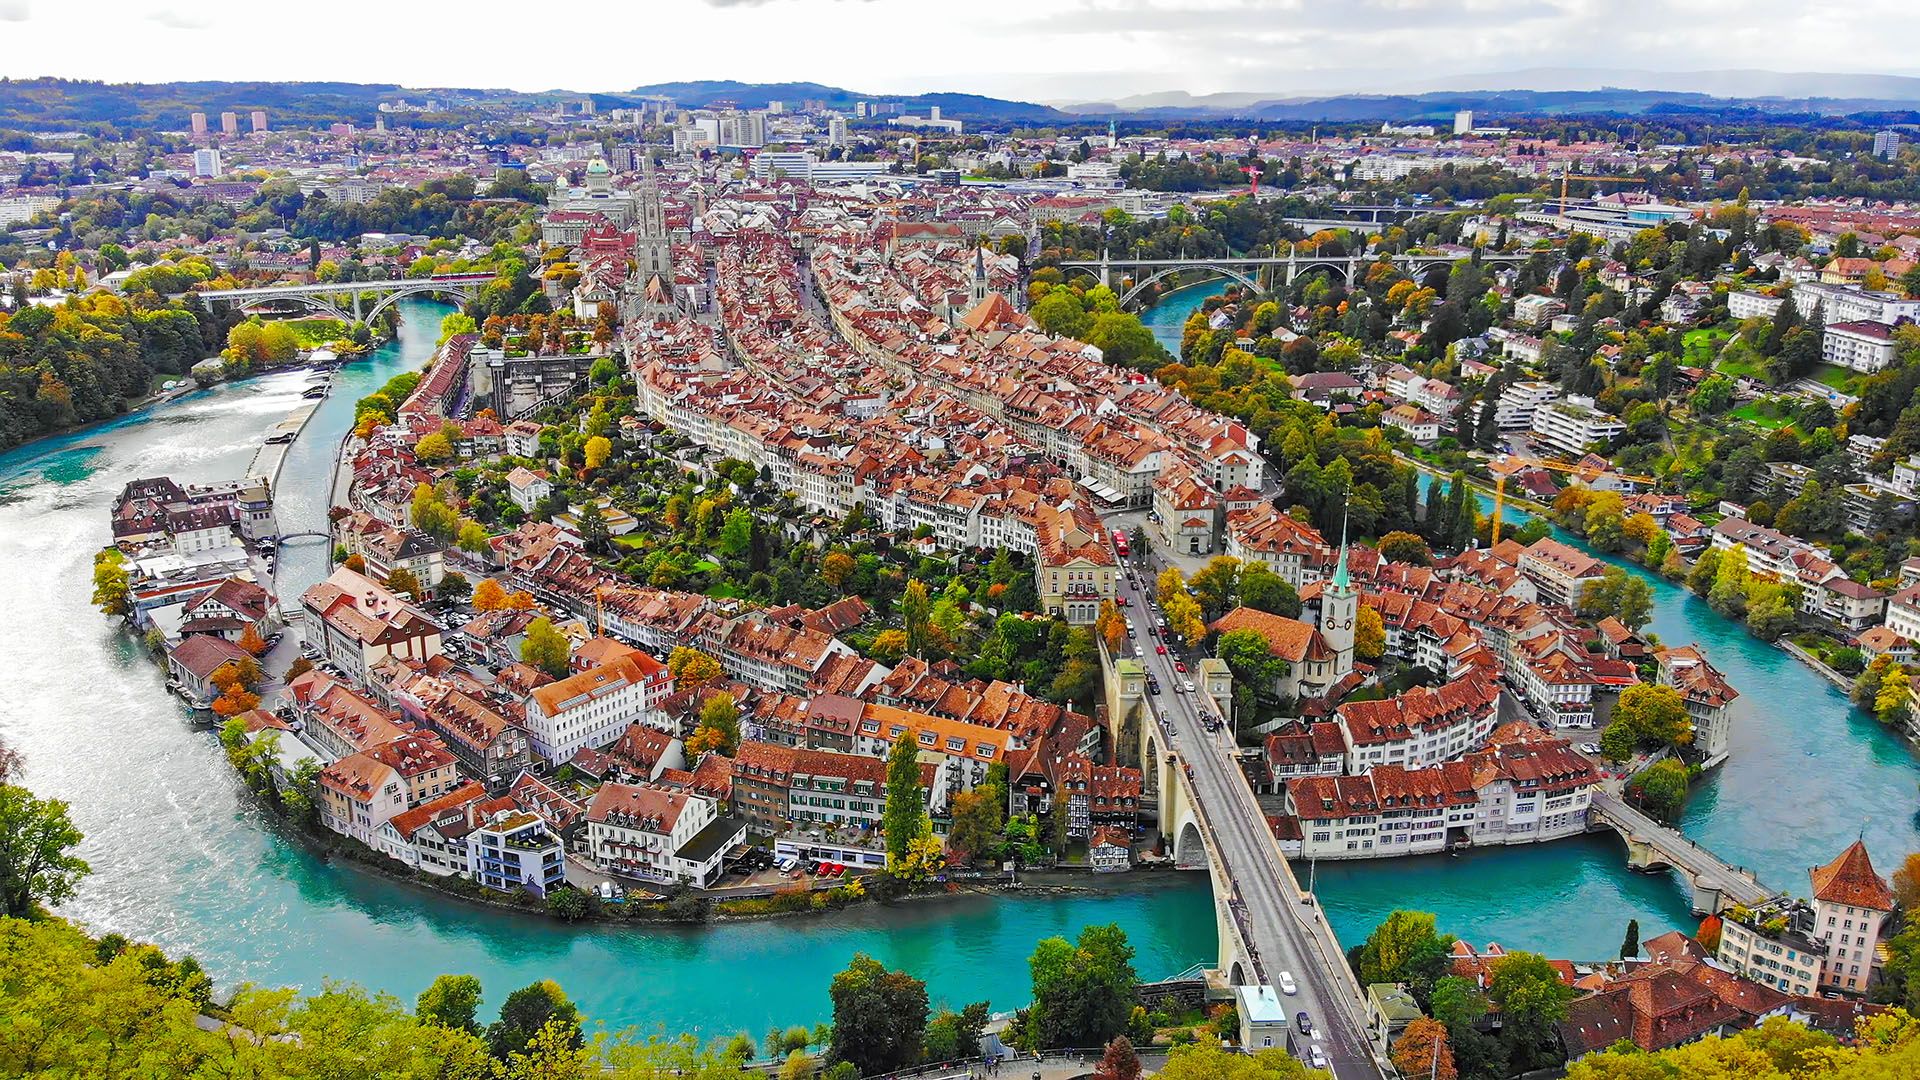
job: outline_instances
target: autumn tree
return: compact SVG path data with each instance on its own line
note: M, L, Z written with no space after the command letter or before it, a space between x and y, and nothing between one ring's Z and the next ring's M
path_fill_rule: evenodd
M1897 870L1893 873L1891 881L1897 904L1904 912L1920 912L1920 852L1907 855Z
M677 646L668 655L668 670L676 685L676 689L682 691L695 690L721 677L723 672L719 663L706 654L688 646Z
M1369 661L1377 661L1384 655L1386 644L1385 626L1379 612L1371 606L1363 604L1358 607L1354 635L1354 653L1358 658Z
M1410 1078L1426 1077L1430 1080L1455 1080L1458 1076L1446 1027L1435 1019L1421 1017L1409 1023L1392 1045L1391 1060L1402 1076Z
M243 632L236 645L253 656L258 657L265 655L270 647L266 640L260 635L255 625L250 623L243 628Z
M1392 531L1381 537L1378 547L1379 555L1388 561L1406 563L1422 566L1432 566L1433 558L1431 549L1426 541L1417 535L1406 531Z
M724 692L710 695L703 702L695 732L686 743L686 751L696 759L710 751L729 757L735 753L740 742L739 709L732 695Z
M1095 630L1111 653L1118 654L1123 650L1127 639L1127 625L1116 604L1111 600L1107 600L1102 603L1095 625Z
M424 592L422 584L414 573L405 567L394 567L388 575L385 584L388 589L396 593L403 594L412 599L420 599Z
M602 467L610 457L612 450L612 442L604 436L595 436L586 440L582 450L586 469L596 470Z
M504 609L507 593L496 578L484 578L474 587L471 598L471 604L476 611L486 613Z
M822 558L820 566L820 576L827 584L836 590L842 590L857 566L855 559L844 551L833 551Z
M94 562L92 603L104 613L111 616L124 617L131 611L130 576L124 555L116 548L106 548L96 556Z
M1138 1080L1142 1075L1142 1065L1132 1042L1124 1035L1117 1035L1106 1045L1101 1061L1094 1074L1094 1080Z
M897 663L906 653L907 636L904 630L890 628L876 633L868 654L879 663L890 665Z

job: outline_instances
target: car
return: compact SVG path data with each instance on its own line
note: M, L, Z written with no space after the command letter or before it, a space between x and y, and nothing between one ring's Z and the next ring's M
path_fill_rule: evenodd
M1160 686L1156 683L1150 683L1148 687L1149 693L1153 695L1158 695L1160 692Z
M1156 651L1158 655L1166 655L1168 651L1166 646L1163 644L1156 644Z
M1181 693L1186 691L1186 685L1180 682L1175 682L1174 689L1176 693Z
M1601 747L1596 743L1589 742L1580 744L1577 748L1581 753L1592 755L1599 755L1601 752Z
M1183 682L1183 687L1185 692L1191 693L1195 692L1195 685L1190 679Z
M1317 1042L1310 1045L1308 1054L1310 1066L1315 1069L1324 1070L1328 1069L1328 1061L1322 1048Z
M1174 666L1176 671L1185 674L1187 669L1183 661L1175 661Z
M1296 1025L1299 1032L1303 1035L1310 1036L1313 1030L1310 1018L1307 1012L1303 1010L1296 1013Z
M1124 596L1119 596L1117 600L1120 607L1127 607L1131 606L1128 598Z
M1127 635L1129 639L1133 639L1137 637L1134 627L1128 624L1127 631Z

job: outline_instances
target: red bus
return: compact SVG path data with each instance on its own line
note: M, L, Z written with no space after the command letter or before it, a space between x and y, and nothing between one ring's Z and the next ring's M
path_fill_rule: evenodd
M1118 555L1123 558L1129 557L1130 553L1128 535L1122 530L1115 530L1113 534L1114 546Z

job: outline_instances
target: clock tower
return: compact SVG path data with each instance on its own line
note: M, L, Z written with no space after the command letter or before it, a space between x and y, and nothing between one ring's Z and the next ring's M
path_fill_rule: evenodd
M1346 526L1343 519L1341 544L1334 576L1321 595L1319 631L1326 644L1335 654L1333 679L1337 681L1353 670L1355 633L1358 607L1357 595L1351 585L1348 572Z

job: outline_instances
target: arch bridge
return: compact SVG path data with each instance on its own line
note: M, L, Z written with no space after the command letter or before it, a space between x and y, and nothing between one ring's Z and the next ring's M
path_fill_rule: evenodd
M1626 845L1629 868L1649 872L1669 868L1681 875L1690 887L1693 912L1708 916L1734 905L1753 906L1774 894L1749 870L1730 864L1712 852L1608 792L1594 790L1589 813L1589 830L1610 829L1618 834Z
M1401 253L1388 255L1376 254L1330 255L1290 253L1284 256L1221 256L1162 259L1113 258L1108 254L1097 260L1066 260L1058 264L1063 271L1080 270L1097 276L1101 284L1112 288L1116 268L1132 280L1119 296L1122 308L1131 305L1146 289L1173 274L1203 269L1236 281L1257 294L1266 291L1259 285L1259 276L1270 267L1281 271L1280 284L1290 284L1300 275L1324 271L1339 275L1350 288L1366 267L1385 260L1409 273L1459 262L1463 256ZM1530 253L1481 253L1478 258L1482 266L1521 266Z
M269 286L253 288L203 291L198 293L203 301L245 304L288 300L348 323L371 321L392 304L405 297L432 294L456 297L464 303L471 303L483 287L496 277L490 273L471 273L408 279ZM370 308L362 309L365 297L376 297Z

